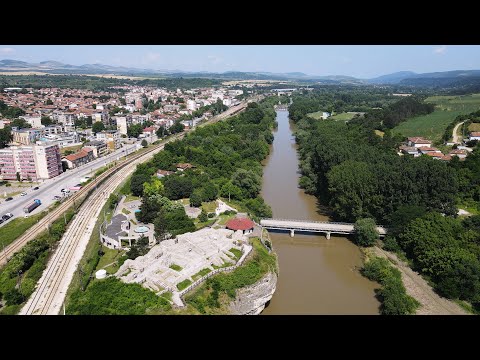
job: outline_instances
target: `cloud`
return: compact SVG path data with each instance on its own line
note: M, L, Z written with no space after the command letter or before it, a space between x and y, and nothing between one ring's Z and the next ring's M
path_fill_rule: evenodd
M445 45L440 46L434 47L433 53L442 55L443 54L446 52L447 48L447 46Z
M0 48L0 54L12 54L16 52L17 51L13 48L7 47L3 48Z

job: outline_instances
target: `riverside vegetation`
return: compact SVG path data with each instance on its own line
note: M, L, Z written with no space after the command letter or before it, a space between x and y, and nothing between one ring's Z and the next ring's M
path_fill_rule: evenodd
M315 195L331 207L337 220L354 222L360 219L370 218L389 227L389 234L384 242L384 248L397 252L408 259L414 270L418 271L431 283L435 290L445 297L468 302L474 311L480 311L480 216L473 216L464 220L457 218L457 203L467 200L478 204L480 200L480 156L476 150L461 163L456 157L448 163L422 156L418 158L397 155L395 149L403 138L390 132L395 120L390 124L386 121L392 108L400 113L398 119L405 119L430 110L419 98L412 98L407 102L405 98L389 106L390 110L372 115L369 111L365 117L357 117L347 123L336 121L317 121L302 115L293 118L297 126L296 137L299 147L302 176L299 184L308 192ZM394 304L399 309L398 313L411 313L413 306L402 288L397 286L394 291L383 283L383 289L379 296L385 303ZM386 131L383 138L376 135L374 131L381 128ZM309 113L310 108L305 112L294 110L298 114Z

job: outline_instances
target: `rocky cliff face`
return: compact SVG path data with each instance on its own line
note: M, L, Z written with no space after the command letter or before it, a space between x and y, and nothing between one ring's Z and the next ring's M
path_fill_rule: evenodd
M231 314L236 315L257 315L261 313L265 307L265 305L272 297L276 289L277 275L273 272L269 272L261 279L256 283L250 286L237 290L237 297L230 305Z

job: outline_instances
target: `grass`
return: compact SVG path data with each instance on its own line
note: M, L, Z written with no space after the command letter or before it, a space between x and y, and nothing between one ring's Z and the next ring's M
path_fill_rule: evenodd
M180 271L183 269L182 267L176 264L171 264L169 267L169 268L179 272Z
M116 261L124 252L125 251L119 251L115 249L111 249L102 245L101 249L104 253L104 254L100 259L95 270L96 271L104 268L108 265ZM109 266L110 269L113 266Z
M353 119L353 117L356 115L353 113L349 113L343 112L345 113L340 113L332 116L327 119L329 119L341 121L347 121Z
M392 134L401 134L405 136L421 136L429 139L433 141L439 141L448 125L454 120L456 116L469 113L480 109L480 94L470 94L472 95L454 96L431 96L424 101L435 104L435 111L427 115L414 117L400 124L392 130Z
M234 248L232 248L228 250L232 253L233 253L237 261L241 258L242 254L242 251L238 249Z
M168 300L169 301L173 300L172 299L172 295L173 295L171 292L167 291L163 293L159 296L162 297Z
M228 221L236 216L236 214L230 215L221 214L219 217L219 221L218 224L224 226Z
M186 288L191 284L192 284L192 281L190 279L186 279L181 282L177 284L177 287L179 291L181 291Z
M208 268L204 268L197 273L192 276L192 280L194 281L198 281L197 280L211 272L212 270Z
M184 199L181 199L177 201L179 202L183 205L189 205L190 203L189 199L188 198Z
M15 218L2 227L0 231L0 243L2 247L10 244L11 243L24 233L41 219L47 215L48 211L41 211L43 212L28 217L28 218L21 217Z
M131 213L131 211L130 211L125 208L122 209L122 213L123 213L127 215Z
M61 155L65 155L65 152L69 150L73 151L74 153L78 150L84 145L82 144L80 145L78 145L69 147L65 147L61 149L60 148Z
M325 111L319 111L315 112L307 114L307 116L308 116L316 120L318 120L322 119L323 113Z
M383 138L384 134L384 132L379 130L375 130L375 134Z
M202 204L201 208L205 210L207 213L211 213L215 212L217 205L216 201L213 201L209 202L202 202Z
M228 267L233 265L233 264L229 262L225 262L220 266L218 266L214 264L212 264L212 266L214 269L218 269Z
M216 222L216 219L209 219L205 222L202 222L198 221L198 218L194 220L194 225L195 223L196 230L199 230L206 227L211 226Z
M479 205L477 202L472 199L468 200L466 200L460 201L457 205L458 208L463 209L467 211L473 215L480 215L479 206Z
M140 200L141 198L130 194L128 195L126 195L126 197L124 201L124 202L128 202L133 201Z
M480 123L471 123L468 127L469 132L473 132L473 131L477 132L480 131ZM461 132L462 128L460 125L459 130L461 134Z
M0 199L1 198L13 197L21 193L23 191L17 191L9 193L7 191L7 195L6 196L3 194L0 195Z

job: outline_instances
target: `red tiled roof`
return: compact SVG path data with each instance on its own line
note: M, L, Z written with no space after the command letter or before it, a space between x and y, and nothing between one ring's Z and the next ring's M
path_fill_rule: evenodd
M470 135L472 137L480 137L480 132L471 132Z
M229 220L226 224L226 228L233 230L245 230L252 229L254 226L254 222L251 220L247 218L236 218Z

